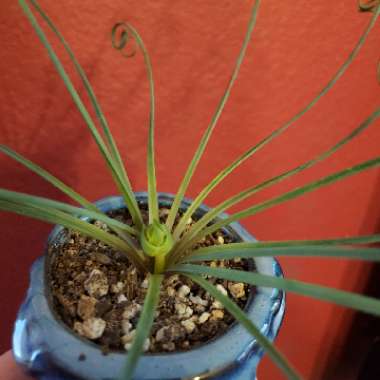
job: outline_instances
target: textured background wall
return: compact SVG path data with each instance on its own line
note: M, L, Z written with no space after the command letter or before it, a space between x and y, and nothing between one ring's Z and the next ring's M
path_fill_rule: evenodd
M124 156L135 190L146 189L145 163L148 105L148 85L140 55L126 61L110 47L110 28L118 20L128 20L140 31L151 54L156 82L157 108L157 173L159 190L174 192L221 95L239 50L253 1L203 1L81 0L51 1L41 0L41 4L63 32L89 76ZM316 95L345 59L369 21L370 14L358 14L355 0L319 1L263 1L256 29L237 83L188 193L193 197L209 179L234 158L286 121ZM116 192L111 179L81 118L38 40L14 0L2 0L0 6L0 140L43 166L93 200ZM380 91L375 78L375 65L379 54L380 32L378 24L357 60L327 97L283 136L261 151L228 179L208 199L207 204L214 205L227 196L302 162L330 146L356 126L378 106ZM379 214L378 171L374 170L247 219L243 223L259 240L333 237L374 232ZM286 318L277 343L308 379L328 379L328 368L342 367L339 356L354 313L342 308L289 294ZM51 227L42 223L3 213L0 217L0 269L1 351L9 348L12 323L28 283L28 269L33 260L42 253L44 241ZM358 291L365 286L369 265L341 260L281 259L287 277ZM248 202L257 202L285 190L379 154L380 123L376 122L368 131L334 157L303 174L256 196ZM10 160L0 156L1 187L66 200L65 196ZM266 358L258 371L261 380L281 379L279 373ZM350 379L348 373L339 378Z

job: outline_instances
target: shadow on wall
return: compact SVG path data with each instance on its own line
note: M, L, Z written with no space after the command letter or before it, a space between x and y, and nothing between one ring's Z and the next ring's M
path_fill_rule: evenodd
M341 330L346 332L339 350L334 352L329 352L330 360L318 379L329 380L378 380L380 375L380 371L378 363L380 348L380 322L379 318L371 315L359 312L352 314L344 314L341 318L342 325L348 327ZM374 188L373 194L360 231L362 235L373 233L378 233L380 230L380 176L377 180L377 184ZM380 263L369 263L369 271L361 271L368 274L365 279L360 278L360 282L356 288L363 287L362 294L380 299L380 289L379 285L380 271ZM347 269L347 276L350 276L350 269ZM322 354L326 349L321 347ZM376 221L374 226L372 221Z

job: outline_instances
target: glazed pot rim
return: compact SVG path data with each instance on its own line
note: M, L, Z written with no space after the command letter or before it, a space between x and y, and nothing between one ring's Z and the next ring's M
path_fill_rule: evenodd
M256 342L241 325L235 324L222 335L217 337L202 345L187 351L143 355L138 363L135 374L137 379L152 379L152 373L156 379L176 379L181 372L181 378L190 378L215 371L219 372L232 367L245 360L257 347ZM44 289L44 294L39 293L33 297L37 313L43 313L43 334L45 338L43 343L51 358L59 367L69 369L71 364L76 362L76 376L86 378L96 365L96 379L106 379L118 374L125 361L125 353L112 351L104 357L99 346L80 337L67 327L63 322L56 318L49 301L49 292L46 288L44 282L47 260L42 259L34 265L32 272L32 285L36 277L40 277L39 285ZM245 311L264 335L272 340L276 334L284 314L284 293L275 289L257 287L255 295ZM282 276L282 271L277 261L272 257L254 258L256 270L260 273L276 276ZM104 211L126 207L123 198L119 196L110 196L94 203ZM225 228L246 241L257 241L239 223L235 222ZM160 204L168 205L172 203L174 195L166 193L158 193ZM48 239L48 244L58 237L63 227L55 226ZM136 197L139 202L145 201L147 197L147 192L136 192ZM181 208L187 208L192 201L185 197L181 204ZM282 313L280 317L273 332L273 319L278 313ZM203 214L210 209L203 205L199 208ZM79 362L78 358L83 352L87 359ZM61 342L59 353L56 346L56 338ZM228 214L222 214L217 219L225 219ZM100 360L102 365L98 366Z

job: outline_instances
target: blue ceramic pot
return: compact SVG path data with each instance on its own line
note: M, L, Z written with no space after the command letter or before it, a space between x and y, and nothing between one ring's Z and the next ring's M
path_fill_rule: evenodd
M16 361L39 380L113 380L117 378L125 360L125 354L116 352L104 356L98 346L76 335L53 314L50 292L45 281L48 268L45 257L41 257L32 265L30 286L26 299L20 308L15 325L13 337L13 351ZM255 379L256 369L263 352L242 326L234 324L225 334L212 340L208 343L186 352L144 355L139 361L135 374L135 379L142 380L187 379L244 380ZM272 341L277 334L284 314L285 300L284 293L275 289L257 288L256 294L249 299L246 311L265 336ZM266 257L255 259L256 270L260 273L275 276L282 276L281 268L274 258ZM126 207L121 197L109 197L97 202L97 206L104 211ZM256 241L239 223L233 223L225 230L244 241ZM54 243L60 239L62 227L56 225L49 237L48 243ZM173 196L162 192L158 197L161 205L168 206L173 202ZM139 202L147 203L147 193L135 193ZM198 211L199 216L210 210L202 205ZM183 208L187 208L191 201L186 199L182 203Z

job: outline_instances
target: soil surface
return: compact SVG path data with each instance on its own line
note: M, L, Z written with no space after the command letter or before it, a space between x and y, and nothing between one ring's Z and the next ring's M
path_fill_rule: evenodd
M55 312L66 325L84 338L100 345L105 353L111 350L128 350L131 346L140 312L147 290L149 275L140 274L123 253L119 252L97 240L85 237L74 231L65 230L63 242L49 247L50 269L48 274L51 287L51 293ZM152 353L178 351L190 349L223 334L234 321L232 316L224 310L222 305L196 284L187 278L176 274L172 274L165 277L161 290L160 299L150 337L146 342L144 351ZM231 298L242 308L246 305L251 288L245 284L207 277L220 291ZM233 242L233 238L222 231L218 231L211 236L206 237L199 245L206 246ZM236 259L216 261L207 264L214 266L248 270L249 264L247 260ZM110 216L132 225L130 216L126 208L110 213ZM168 209L160 208L160 215L162 222L167 217ZM104 223L95 220L94 224L103 229L109 230ZM189 219L188 227L195 222ZM142 210L145 219L147 215L146 210Z

